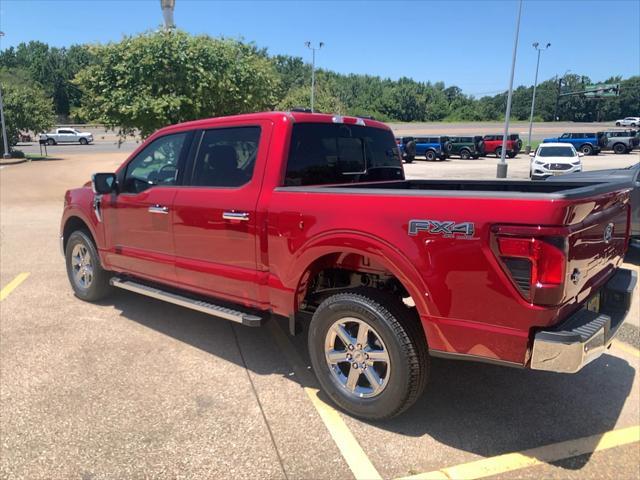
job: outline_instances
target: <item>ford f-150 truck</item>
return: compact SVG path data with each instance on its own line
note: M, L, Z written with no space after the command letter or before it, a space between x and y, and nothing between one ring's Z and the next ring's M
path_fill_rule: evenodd
M40 141L45 141L49 145L55 145L59 143L79 143L82 145L87 145L93 141L93 135L89 132L82 132L73 128L59 128L54 132L40 134Z
M253 327L280 317L288 320L291 333L306 331L312 366L322 388L335 403L355 416L373 419L391 417L407 409L420 395L429 377L429 357L441 357L558 372L576 372L608 349L627 312L636 280L633 272L620 268L629 238L629 187L595 181L571 182L406 180L392 131L381 122L326 114L269 112L195 121L167 127L153 134L113 173L98 173L83 187L66 191L60 238L71 286L79 299L96 302L117 287Z

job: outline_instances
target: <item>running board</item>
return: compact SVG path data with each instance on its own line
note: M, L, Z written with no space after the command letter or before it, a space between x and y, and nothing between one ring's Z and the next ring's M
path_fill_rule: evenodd
M150 286L130 280L114 277L109 281L112 286L147 296L204 313L210 315L239 323L246 326L257 327L262 325L264 318L207 302L190 298L185 296Z

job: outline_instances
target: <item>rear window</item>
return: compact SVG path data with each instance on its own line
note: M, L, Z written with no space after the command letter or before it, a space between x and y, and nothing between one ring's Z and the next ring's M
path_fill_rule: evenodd
M398 150L392 133L386 130L363 126L339 124L301 123L293 126L287 169L284 184L288 186L300 186L404 179L404 175Z

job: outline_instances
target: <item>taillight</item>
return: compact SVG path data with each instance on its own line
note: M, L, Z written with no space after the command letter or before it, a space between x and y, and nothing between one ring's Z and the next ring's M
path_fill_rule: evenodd
M564 236L505 235L498 233L492 243L495 253L514 284L524 298L532 303L543 305L555 305L561 302L564 292L564 286L566 274L566 241Z

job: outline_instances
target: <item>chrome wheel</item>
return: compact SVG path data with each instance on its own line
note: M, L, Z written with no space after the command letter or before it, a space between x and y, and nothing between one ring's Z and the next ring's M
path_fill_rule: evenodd
M325 340L325 359L335 381L351 395L357 398L366 398L378 396L387 385L390 374L390 358L387 349L379 335L372 327L363 321L352 317L345 317L335 322L328 331Z
M76 244L73 248L71 256L71 260L73 279L77 286L83 289L88 289L91 285L93 281L93 266L90 251L84 244Z

